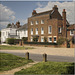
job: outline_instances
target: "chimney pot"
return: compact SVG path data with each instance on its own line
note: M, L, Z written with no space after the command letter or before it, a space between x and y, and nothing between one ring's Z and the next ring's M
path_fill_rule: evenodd
M63 9L63 12L65 12L65 9Z

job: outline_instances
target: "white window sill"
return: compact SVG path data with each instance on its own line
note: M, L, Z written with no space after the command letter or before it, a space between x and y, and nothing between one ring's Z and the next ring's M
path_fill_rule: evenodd
M47 34L51 34L53 33L49 33Z

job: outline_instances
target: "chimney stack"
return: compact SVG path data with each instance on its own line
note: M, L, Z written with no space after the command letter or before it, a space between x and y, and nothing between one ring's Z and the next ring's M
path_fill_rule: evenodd
M20 22L19 21L17 22L16 23L17 28L21 27L20 26Z
M54 5L53 10L58 11L58 9L57 5Z
M36 10L33 10L32 15L36 15L37 14Z
M62 13L63 21L63 34L65 38L66 36L66 12L64 8Z

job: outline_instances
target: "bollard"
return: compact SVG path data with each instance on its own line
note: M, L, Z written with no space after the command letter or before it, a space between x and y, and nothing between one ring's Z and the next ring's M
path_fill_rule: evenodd
M26 59L29 60L29 52L27 52L26 55Z
M46 62L47 62L47 54L45 52L43 55L43 61Z
M22 40L22 46L24 46L24 42Z

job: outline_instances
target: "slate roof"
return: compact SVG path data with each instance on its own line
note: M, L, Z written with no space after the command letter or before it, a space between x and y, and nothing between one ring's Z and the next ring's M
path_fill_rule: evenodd
M28 24L24 24L24 25L18 28L17 31L20 30L24 30L28 29Z
M49 14L54 10L50 10L48 11L37 13L34 15L32 15L32 17L37 16L48 14Z

